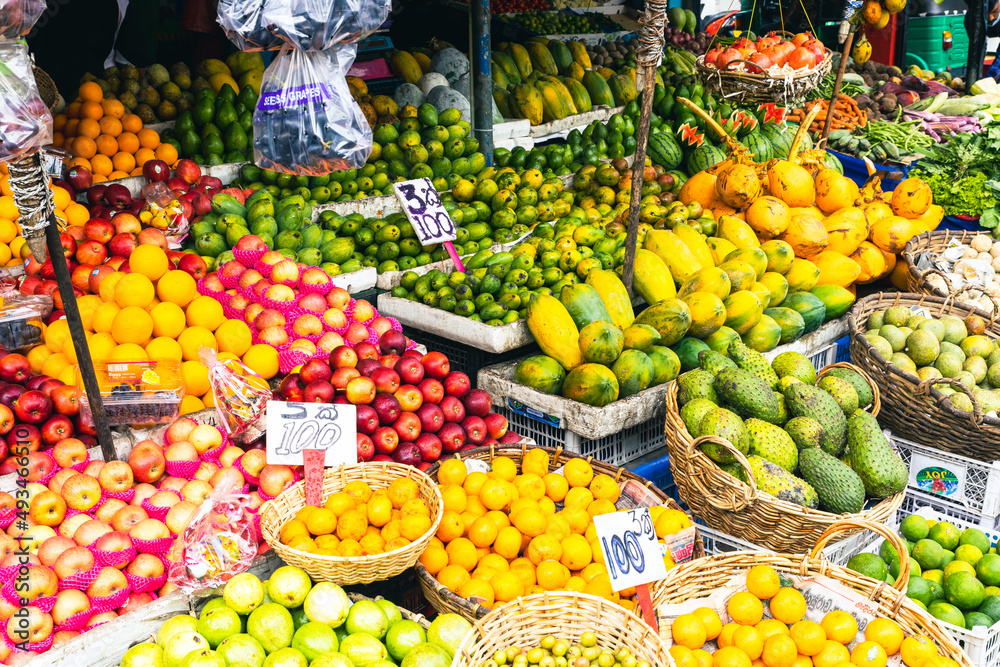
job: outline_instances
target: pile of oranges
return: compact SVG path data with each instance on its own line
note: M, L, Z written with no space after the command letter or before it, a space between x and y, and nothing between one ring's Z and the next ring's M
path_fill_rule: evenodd
M380 554L402 548L424 536L432 527L431 510L425 501L419 497L419 486L410 478L397 478L386 488L373 491L365 481L353 481L346 484L343 490L330 495L321 507L307 505L280 529L280 539L282 543L298 550L321 555L348 557Z
M492 459L489 472L469 472L466 463L458 459L443 460L437 475L445 510L436 536L419 560L447 590L489 608L531 593L566 590L598 595L633 610L635 589L613 590L600 547L592 517L616 511L621 489L613 477L595 473L588 460L573 458L566 463L561 473L549 471L550 455L542 449L532 449L523 456L520 474L514 460L503 456ZM682 511L658 506L649 509L657 534L661 538L690 526L690 519ZM668 569L675 566L668 552L663 561Z
M55 115L53 142L57 147L66 148L73 157L66 165L84 167L92 171L94 183L140 175L145 161L158 158L173 167L179 159L176 147L168 143L161 143L159 135L155 130L143 127L143 122L137 115L128 113L122 103L115 99L105 99L99 85L92 81L81 84L78 99L67 106L66 112Z
M207 369L200 361L200 349L206 347L217 350L219 360L238 359L262 377L246 379L266 387L266 381L278 373L278 352L271 346L252 343L250 327L241 320L227 320L220 303L213 298L198 295L194 278L184 271L173 269L164 251L157 246L146 244L138 247L129 258L132 273L112 272L100 277L96 293L79 297L78 304L91 355L95 362L119 362L175 360L180 362L186 393L181 405L182 415L214 405ZM46 327L43 344L33 349L27 355L34 371L72 383L76 356L66 320L59 320Z
M778 573L769 565L757 565L747 573L746 590L735 593L726 604L729 622L725 623L713 608L703 607L675 618L671 626L673 645L669 650L678 667L886 667L890 657L897 654L906 667L959 667L953 660L940 656L934 642L921 635L906 636L894 620L877 618L869 622L860 636L856 618L846 611L834 610L827 613L818 622L806 620L807 602L800 590L785 585Z
M10 185L8 168L5 163L0 163L0 266L15 266L23 263L22 250L25 246L25 241L21 235L19 224L20 212L16 205ZM55 216L64 225L84 225L90 218L87 207L74 201L67 190L50 184L55 207Z

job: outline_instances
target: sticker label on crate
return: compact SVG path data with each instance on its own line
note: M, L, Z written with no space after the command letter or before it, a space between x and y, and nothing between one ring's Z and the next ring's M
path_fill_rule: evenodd
M308 448L325 451L324 465L328 467L357 463L357 419L355 405L272 401L267 404L267 415L266 457L268 463L279 463L289 465L302 465L304 461L303 450Z
M939 460L914 451L911 453L910 468L910 484L919 490L949 498L963 499L967 471L965 466L952 464L947 467Z
M648 507L595 516L594 521L598 539L611 580L612 588L617 591L659 580L666 576L666 567L663 560L663 545L657 538Z
M564 428L562 419L556 416L547 414L543 412L525 405L520 402L508 397L507 400L507 406L513 412L530 418L545 424L559 428Z

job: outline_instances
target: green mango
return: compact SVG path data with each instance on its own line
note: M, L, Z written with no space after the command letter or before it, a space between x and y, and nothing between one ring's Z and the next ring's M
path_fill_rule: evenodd
M303 239L303 248L318 248L321 246L323 235L323 230L319 225L313 224L308 224L301 230Z
M234 122L225 129L223 135L223 142L227 151L237 152L241 153L247 149L249 143L247 135L239 123Z
M214 116L214 122L220 129L224 130L234 123L238 121L238 115L232 103L224 100L217 109Z
M234 224L227 227L225 238L227 244L231 247L235 246L242 237L250 234L250 230L242 224Z

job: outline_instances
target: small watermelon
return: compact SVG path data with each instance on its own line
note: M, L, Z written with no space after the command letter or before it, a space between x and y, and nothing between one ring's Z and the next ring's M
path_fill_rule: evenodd
M743 137L740 141L749 150L754 162L759 163L764 163L770 160L774 157L774 152L771 143L763 136L759 130L754 130Z
M688 172L692 174L702 171L726 159L726 155L718 148L705 142L693 151L687 158L686 165Z
M660 132L649 136L647 154L653 163L661 165L668 170L676 169L681 163L683 158L683 154L677 142L669 132Z

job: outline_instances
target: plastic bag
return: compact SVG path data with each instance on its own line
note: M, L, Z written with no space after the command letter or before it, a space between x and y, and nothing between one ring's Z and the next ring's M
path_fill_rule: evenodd
M372 148L372 130L357 103L351 96L345 77L356 55L356 46L350 45L324 51L303 51L285 46L264 73L260 99L253 115L255 163L260 167L283 173L310 176L324 175L332 171L363 167Z
M268 30L263 20L264 0L219 0L217 21L229 39L242 51L247 52L279 49L284 42Z
M234 576L247 570L259 550L253 516L249 509L249 495L242 493L242 489L234 488L231 482L223 482L213 490L212 494L204 501L179 539L181 552L180 558L172 563L169 572L169 580L178 587L189 591L222 585Z
M262 435L265 429L266 405L271 396L271 392L264 381L264 387L248 382L246 375L261 378L256 373L235 359L220 361L215 351L206 347L200 351L201 362L208 368L209 383L212 389L214 402L224 428L232 441L245 444L254 441ZM238 367L243 375L233 369Z
M22 41L0 41L0 161L13 160L36 151L52 141L52 115L39 96L26 43Z
M339 43L352 43L360 40L377 30L386 19L391 8L391 0L264 0L263 19L270 32L298 49L307 50L324 50L332 48Z
M180 249L181 241L186 234L190 226L190 221L184 213L182 204L163 181L145 184L142 189L142 196L146 201L146 205L139 214L140 220L143 224L159 230L164 234L171 249Z
M25 35L29 32L45 10L46 6L45 0L0 0L0 38L13 39Z

